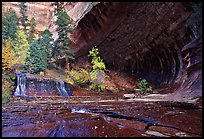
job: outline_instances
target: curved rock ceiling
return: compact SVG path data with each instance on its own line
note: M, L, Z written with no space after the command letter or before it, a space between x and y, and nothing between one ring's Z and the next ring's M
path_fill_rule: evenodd
M197 37L193 33L193 28L185 26L185 22L192 13L192 5L195 3L187 3L173 2L169 3L159 2L152 2L154 3L146 2L143 3L139 2L130 3L128 2L124 3L114 2L104 2L98 4L80 20L73 35L72 36L76 44L72 48L76 54L77 57L82 57L88 54L88 52L95 44L99 49L100 53L106 64L108 69L112 69L122 71L130 74L138 78L145 78L152 84L154 88L158 88L176 84L182 85L177 91L182 91L184 83L188 89L184 94L191 94L188 92L193 92L191 96L202 96L201 73L202 38L196 40L197 44L196 45L192 45L188 52L183 53L182 49ZM196 51L198 56L193 55L191 51ZM191 73L187 70L191 67L193 69ZM186 56L188 60L185 62Z

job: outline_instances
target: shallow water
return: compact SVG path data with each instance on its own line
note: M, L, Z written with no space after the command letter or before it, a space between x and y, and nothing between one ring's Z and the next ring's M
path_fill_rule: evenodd
M72 97L48 96L28 97L22 98L13 96L11 99L11 103L4 104L2 110L2 136L33 137L43 136L44 137L52 136L57 137L100 137L98 136L107 137L114 137L118 136L125 137L134 136L132 137L149 136L187 136L191 137L198 136L202 136L202 109L194 105L185 103L171 102L160 101L159 102L130 101L110 95L103 95L99 96L70 96ZM169 126L162 126L167 125Z

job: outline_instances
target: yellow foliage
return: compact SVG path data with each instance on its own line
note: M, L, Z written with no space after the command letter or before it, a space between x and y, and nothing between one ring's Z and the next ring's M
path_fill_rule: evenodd
M29 47L29 44L26 38L27 38L27 37L24 31L20 30L17 30L16 35L17 36L16 41L17 43L13 46L15 47L13 47L16 54L16 60L18 64L24 64L27 56L27 52Z
M70 72L73 77L75 77L75 78L79 83L83 83L91 80L91 77L89 72L82 68L81 67L78 71L76 70L71 70L71 72Z
M6 103L9 102L9 98L13 91L14 87L14 80L13 82L14 78L13 80L14 73L9 71L4 72L3 70L2 75L2 103Z
M74 78L74 80L75 80L79 83L84 83L90 81L91 81L91 77L89 72L85 69L84 68L80 68L79 70L72 69L71 71L67 70L65 71ZM70 84L74 84L74 81L67 75L66 81L70 83Z
M45 76L45 72L40 72L40 76Z
M9 38L8 40L5 40L3 45L2 52L2 68L3 70L7 69L11 69L11 68L15 63L16 65L15 54L15 53L12 47L13 43L12 42Z
M73 85L74 85L74 81L69 77L67 76L65 81L70 84Z

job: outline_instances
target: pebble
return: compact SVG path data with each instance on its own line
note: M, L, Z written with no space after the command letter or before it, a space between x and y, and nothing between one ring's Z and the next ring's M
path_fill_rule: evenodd
M136 94L124 94L124 96L123 94L124 98L128 99L137 97L134 95Z

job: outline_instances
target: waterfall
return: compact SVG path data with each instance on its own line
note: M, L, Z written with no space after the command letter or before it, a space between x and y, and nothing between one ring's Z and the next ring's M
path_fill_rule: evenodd
M25 92L26 86L26 75L21 73L20 74L16 74L17 80L17 85L16 89L14 93L15 96L26 96Z
M34 96L43 95L41 96L48 95L56 95L56 93L61 96L69 96L73 95L71 93L72 87L67 83L62 80L57 80L59 81L53 80L52 80L49 78L42 77L38 75L33 74L17 73L16 74L16 88L14 94L14 96Z
M70 96L70 94L66 91L64 81L60 80L59 83L57 80L56 85L56 86L61 96Z

